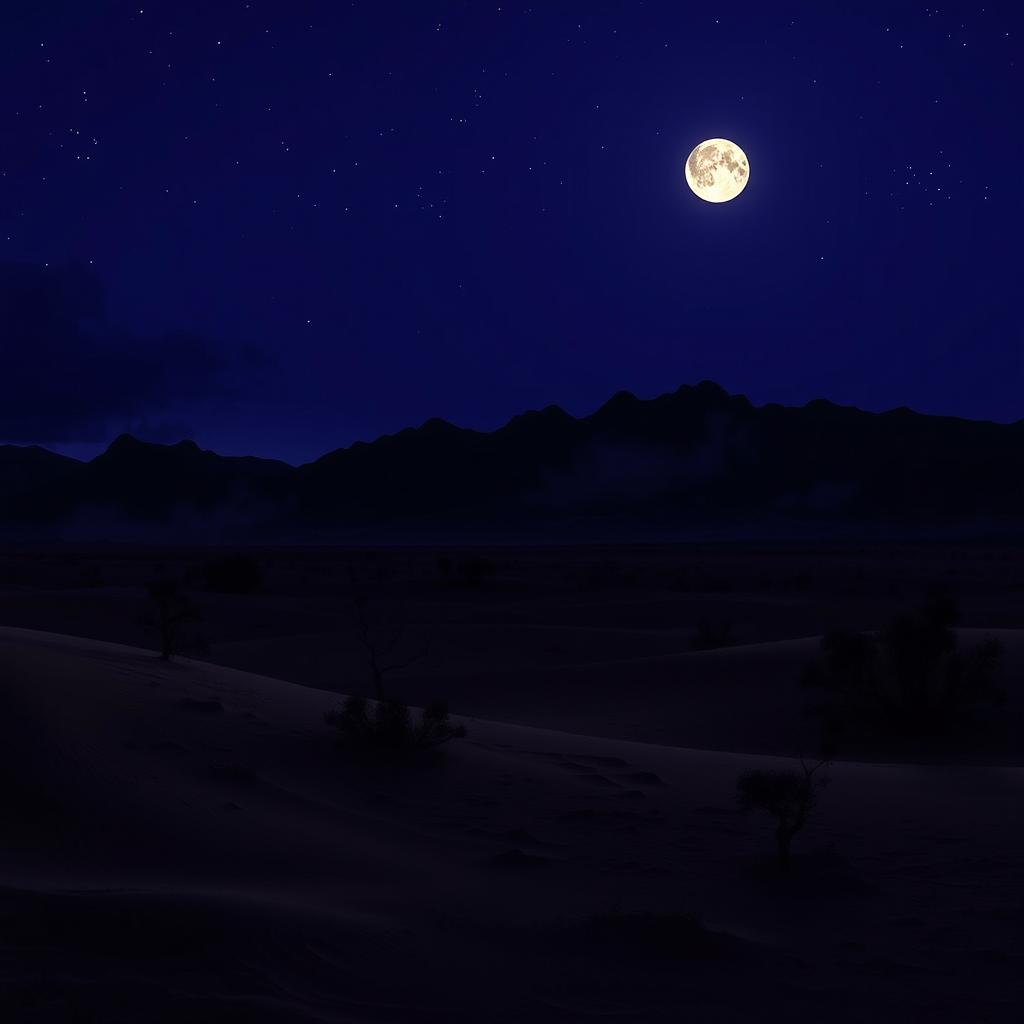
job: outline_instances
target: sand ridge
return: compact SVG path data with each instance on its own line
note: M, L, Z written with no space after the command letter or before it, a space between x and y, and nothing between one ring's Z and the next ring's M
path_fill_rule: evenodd
M757 1011L756 985L740 997L723 979L740 968L750 979L779 979L794 994L811 971L816 983L799 997L805 1007L831 1007L832 1019L851 1020L882 1002L896 1013L976 1001L978 977L988 1020L1010 1019L1018 956L1010 939L1019 927L1022 872L1012 846L1022 827L1020 808L1024 770L867 764L834 765L832 785L801 850L804 870L789 892L757 875L761 855L771 850L767 824L736 811L732 792L737 771L780 761L470 720L470 737L452 746L444 763L414 772L354 765L335 750L322 712L337 702L335 694L186 659L161 664L149 651L13 629L0 630L0 671L9 741L3 763L17 777L19 814L8 833L3 914L11 924L3 944L7 976L42 979L20 993L24 1020L56 1020L69 1007L108 1006L116 990L130 1015L168 986L179 1013L191 1003L228 1020L230 1007L244 1006L245 1020L585 1020L605 1006L624 1019L660 1019L684 1006L701 1007L707 1019L738 1020ZM727 937L711 964L668 958L631 938L626 947L591 922L611 912L701 913L707 929ZM852 973L861 980L837 1018L833 1003ZM118 963L145 981L140 989L128 987ZM97 958L113 974L96 982ZM55 970L65 987L50 995Z

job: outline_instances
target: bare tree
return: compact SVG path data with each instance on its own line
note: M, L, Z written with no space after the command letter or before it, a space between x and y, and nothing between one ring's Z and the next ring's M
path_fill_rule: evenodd
M183 593L177 580L166 578L162 578L151 582L147 586L147 592L153 605L152 613L143 620L148 624L156 626L159 634L161 659L169 661L179 651L181 626L187 623L199 621L202 616L191 598Z
M830 763L826 758L809 767L801 758L802 773L794 771L754 770L742 773L737 780L737 799L743 810L763 810L776 820L776 844L780 872L789 873L791 866L791 845L793 840L804 828L815 806L820 788L827 783L827 777L815 777L820 769Z
M386 682L388 677L422 660L428 653L426 645L409 653L406 638L407 631L405 621L394 617L387 619L371 614L369 596L364 592L357 592L353 599L352 607L354 631L357 640L366 653L370 678L376 700L383 701L387 699Z

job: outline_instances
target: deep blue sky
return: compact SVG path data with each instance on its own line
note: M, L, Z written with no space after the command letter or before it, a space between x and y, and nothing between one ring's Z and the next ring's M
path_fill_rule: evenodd
M1024 419L1019 238L1022 230L1021 49L1024 15L1017 4L932 8L886 4L838 15L834 5L619 3L242 2L31 3L0 16L0 335L7 371L0 375L0 438L91 454L125 428L159 441L191 436L206 448L300 460L434 417L491 429L522 409L553 403L583 414L623 387L645 397L708 377L759 402L799 403L821 396L875 410L904 404L925 411L1001 420ZM750 156L750 185L734 203L703 204L686 189L681 162L699 140L730 137Z

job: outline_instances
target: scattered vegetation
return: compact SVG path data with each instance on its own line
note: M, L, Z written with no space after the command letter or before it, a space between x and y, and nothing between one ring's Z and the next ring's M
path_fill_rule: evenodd
M180 651L182 644L182 628L185 624L201 621L201 615L196 605L181 589L178 581L172 578L159 578L147 584L146 590L151 604L150 611L143 617L142 623L157 627L159 638L160 659L169 661Z
M741 808L748 811L759 810L768 813L776 822L776 846L779 870L787 874L791 867L791 847L793 839L803 830L816 804L818 793L828 780L816 773L830 761L823 759L810 768L801 761L802 771L753 770L742 773L737 780L737 799Z
M203 565L203 574L206 591L234 594L250 594L259 591L263 584L263 572L258 562L248 554L236 553L214 558Z
M451 724L447 704L437 700L427 707L416 721L407 705L395 697L373 702L357 695L346 698L340 710L326 712L325 721L338 731L341 745L353 751L388 756L406 756L435 749L448 741L466 736L465 726Z
M946 736L962 734L978 724L982 710L1005 704L1006 692L997 682L1003 649L998 641L989 637L967 650L959 650L954 626L960 616L956 602L942 592L933 592L923 609L896 617L877 634L834 632L823 638L820 658L806 668L802 685L823 692L824 702L812 710L821 715L827 735L837 739L867 739Z

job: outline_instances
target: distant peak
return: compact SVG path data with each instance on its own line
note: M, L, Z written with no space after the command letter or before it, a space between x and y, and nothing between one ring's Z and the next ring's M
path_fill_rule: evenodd
M681 399L691 398L706 402L722 404L740 398L744 400L743 396L733 395L714 381L708 380L703 380L694 385L682 385L674 394Z
M639 403L640 400L631 392L627 390L619 390L610 397L600 408L597 412L604 412L631 407Z
M431 417L425 421L421 426L421 430L435 433L444 432L450 432L457 429L453 424L448 421L438 417Z
M622 389L613 394L606 404L617 403L629 403L638 401L637 396L628 390Z
M158 450L173 451L181 453L198 454L201 450L196 442L190 439L184 439L173 444L162 444L158 442L150 442L142 440L128 433L123 433L114 439L108 447L105 454L122 454Z
M563 408L556 404L549 404L533 415L548 421L573 419Z
M528 410L514 416L508 421L507 426L522 423L536 423L545 424L565 420L569 420L573 418L559 406L554 404L550 404L539 410Z
M122 433L113 440L108 447L107 451L112 452L122 450L136 449L142 446L143 442L129 433Z

